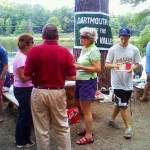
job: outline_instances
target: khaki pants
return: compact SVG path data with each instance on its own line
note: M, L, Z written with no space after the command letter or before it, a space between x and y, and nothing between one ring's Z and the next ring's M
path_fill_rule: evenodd
M50 150L50 123L51 123L54 129L55 134L58 147L59 150L71 150L71 149L70 128L68 123L68 119L66 111L66 104L67 106L66 97L66 93L64 89L56 90L43 89L39 89L33 88L33 90L31 96L31 108L34 126L36 139L37 146L37 150Z

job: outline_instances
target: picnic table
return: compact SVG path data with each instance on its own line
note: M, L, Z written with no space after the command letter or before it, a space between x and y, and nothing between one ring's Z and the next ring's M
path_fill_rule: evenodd
M9 90L3 90L3 94L2 94L5 99L6 99L11 103L18 107L19 105L19 104L15 97L14 98L13 90L13 86L11 86Z
M74 94L75 82L70 81L65 83L65 87L67 98L67 108L69 108L73 106L79 106L79 102L74 99ZM19 104L13 93L13 85L12 85L9 90L3 90L3 94L2 94L5 99L6 99L11 103L18 107L19 105Z
M78 107L80 106L79 101L75 100L75 94L74 89L75 91L75 81L66 81L65 83L65 87L64 87L66 91L67 101L67 108L73 107L74 106L78 106ZM19 105L19 104L15 97L13 93L13 85L12 85L9 90L4 90L3 93L3 97L6 99L11 103L18 107ZM94 101L95 100L103 100L102 102L106 102L104 100L103 101L104 97L100 97L102 96L98 94L98 96L96 93Z
M144 91L144 87L146 82L146 79L133 79L134 93L135 99L137 100L141 99L139 98L142 97Z

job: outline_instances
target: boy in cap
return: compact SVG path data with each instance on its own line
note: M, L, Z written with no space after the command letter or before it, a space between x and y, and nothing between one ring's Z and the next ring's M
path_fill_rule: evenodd
M111 69L111 85L114 92L113 99L115 106L114 110L111 117L109 121L109 125L117 129L120 128L116 122L116 118L120 111L123 120L125 124L126 128L124 135L125 138L130 138L133 134L129 120L128 111L128 102L130 99L132 93L133 87L132 76L133 78L132 72L137 68L139 63L141 60L139 49L133 45L129 43L129 41L131 34L129 29L127 28L123 28L119 30L119 36L120 42L110 48L107 55L106 62L105 66Z

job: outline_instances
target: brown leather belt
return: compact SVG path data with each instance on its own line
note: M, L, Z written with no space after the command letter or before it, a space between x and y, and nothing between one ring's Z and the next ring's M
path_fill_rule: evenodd
M65 87L48 87L38 86L34 86L34 88L41 89L53 89L51 90L63 89Z

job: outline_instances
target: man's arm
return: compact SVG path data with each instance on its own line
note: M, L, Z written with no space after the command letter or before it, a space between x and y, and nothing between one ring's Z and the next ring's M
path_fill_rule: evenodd
M133 71L137 69L139 65L139 63L135 63L132 67L131 70Z
M17 69L19 77L22 82L26 82L32 79L30 78L32 77L28 77L24 76L24 67L20 67Z
M8 70L8 64L3 64L3 69L0 75L0 80L4 80L5 78L5 76Z
M118 64L114 64L106 62L105 67L108 68L112 69L113 68L119 69L120 65Z
M76 68L74 64L74 62L75 62L73 57L69 51L67 51L67 56L68 54L67 58L66 69L65 71L66 75L65 80L72 80L72 81L76 80Z
M33 75L34 70L33 72L34 68L33 63L33 53L32 52L33 48L31 48L31 49L27 56L26 61L24 68L24 76L29 77L32 79Z
M67 76L66 79L67 80L75 81L76 80L76 76Z

